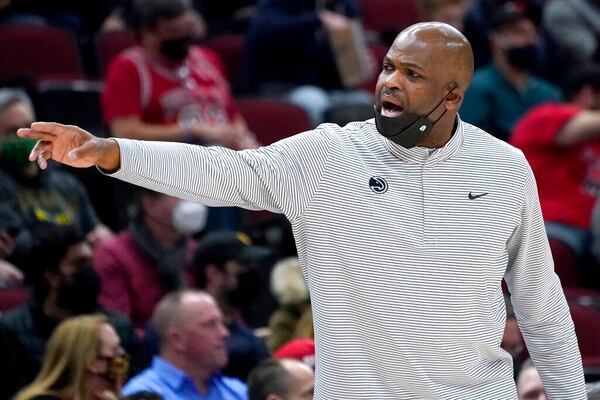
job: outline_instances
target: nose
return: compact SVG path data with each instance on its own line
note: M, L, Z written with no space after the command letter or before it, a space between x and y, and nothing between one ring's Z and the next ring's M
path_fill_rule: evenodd
M224 324L220 324L220 336L224 339L228 338L230 335L230 333L228 329Z
M401 75L398 70L394 70L394 71L385 77L383 84L384 88L388 89L390 91L399 90L401 87Z

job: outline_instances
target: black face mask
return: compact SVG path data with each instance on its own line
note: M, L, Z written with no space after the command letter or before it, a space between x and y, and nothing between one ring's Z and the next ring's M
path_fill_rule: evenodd
M238 275L238 284L235 289L227 291L226 298L227 303L232 306L241 310L245 309L255 301L259 293L260 283L260 278L258 270L254 268L250 268L249 270Z
M192 37L188 35L176 39L166 40L162 42L161 47L161 53L168 58L173 61L179 62L183 60L187 56L188 52L190 46L192 41Z
M541 51L539 46L535 44L518 47L510 47L505 50L505 52L509 64L516 69L523 71L532 71L540 66L541 58Z
M433 121L428 118L447 98L454 88L445 96L444 96L430 112L424 115L413 113L404 113L397 117L389 117L381 115L381 105L375 105L375 121L378 132L383 136L399 145L408 149L416 146L431 134L433 128L446 112L446 109L437 119Z
M95 312L98 307L97 298L100 292L100 279L98 274L91 265L85 264L80 267L70 279L64 281L59 290L57 298L57 306L62 309L68 311L74 315L77 315Z

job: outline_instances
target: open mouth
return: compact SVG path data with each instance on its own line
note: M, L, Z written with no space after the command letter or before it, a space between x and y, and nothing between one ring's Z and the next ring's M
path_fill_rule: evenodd
M394 103L387 101L382 101L381 106L381 115L389 117L396 117L402 114L403 110L404 109L400 106Z

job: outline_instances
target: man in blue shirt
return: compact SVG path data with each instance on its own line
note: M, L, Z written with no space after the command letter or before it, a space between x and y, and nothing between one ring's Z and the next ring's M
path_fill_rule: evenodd
M491 64L476 71L471 85L467 92L460 113L462 119L483 129L502 140L507 140L515 124L526 111L539 104L560 99L560 91L550 83L533 75L543 61L542 50L537 29L532 20L512 3L508 3L497 10L492 19L490 29L490 45L494 61Z
M128 395L141 391L150 391L161 395L167 400L247 400L247 386L237 379L223 376L218 371L226 365L228 360L226 341L229 333L223 322L223 316L213 297L202 291L185 290L168 294L160 301L155 310L152 319L159 340L160 356L155 356L150 367L131 379L124 387L123 394Z

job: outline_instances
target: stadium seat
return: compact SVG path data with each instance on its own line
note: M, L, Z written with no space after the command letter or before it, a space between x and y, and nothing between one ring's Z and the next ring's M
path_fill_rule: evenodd
M550 247L554 261L556 275L557 274L561 281L561 285L564 287L581 287L581 285L578 273L577 266L578 259L574 250L567 244L560 240L553 238L549 238Z
M36 98L36 107L38 119L54 121L66 124L72 124L77 125L95 134L103 137L107 136L102 123L102 116L100 98L103 86L103 82L81 80L67 81L56 81L55 80L42 82L38 87L38 92Z
M58 28L47 26L40 26L21 24L0 25L0 81L19 81L33 85L46 79L80 79L85 77L83 70L77 42L68 32Z
M366 30L370 30L380 33L392 32L399 33L402 29L419 21L419 14L415 0L361 0L361 6L363 17L363 24Z
M599 343L600 333L600 312L590 307L582 306L574 304L570 304L569 306L573 320L578 341L584 367L588 366L592 366L596 367L600 366L600 347Z
M100 71L103 77L112 59L122 51L130 47L134 46L137 42L134 31L128 30L121 30L119 31L105 31L98 34L96 38L96 51L99 71Z
M309 117L303 109L297 106L281 100L258 98L246 98L238 101L237 105L241 113L246 120L249 129L255 133L259 142L264 145L267 145L300 132L305 131L311 128Z
M243 35L233 34L224 34L208 38L206 44L207 47L219 55L224 65L227 79L232 86L235 86L240 77L240 67L243 63L244 41Z

